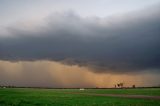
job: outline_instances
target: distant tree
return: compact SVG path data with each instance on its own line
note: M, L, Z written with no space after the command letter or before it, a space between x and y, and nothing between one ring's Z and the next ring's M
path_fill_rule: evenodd
M119 83L117 84L118 88L123 88L124 83Z
M135 85L132 85L132 88L135 88Z
M119 89L120 85L120 84L118 83L117 85Z
M124 83L120 83L120 87L123 88Z

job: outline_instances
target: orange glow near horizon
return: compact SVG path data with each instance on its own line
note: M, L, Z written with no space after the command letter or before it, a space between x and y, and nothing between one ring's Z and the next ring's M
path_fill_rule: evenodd
M134 84L137 86L154 86L158 85L158 81L159 76L155 74L148 73L134 74L135 75L129 74L123 74L103 73L94 73L90 68L84 67L80 67L77 65L71 65L73 66L66 65L53 61L47 61L43 60L45 61L22 61L16 62L4 61L0 61L0 85L4 85L23 86L44 87L69 87L67 88L74 87L114 87L114 85L120 82L124 82L124 86L129 87L133 85Z

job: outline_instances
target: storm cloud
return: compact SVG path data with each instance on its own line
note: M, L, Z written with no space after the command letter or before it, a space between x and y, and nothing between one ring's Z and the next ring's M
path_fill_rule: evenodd
M101 18L99 17L82 17L78 15L74 12L69 12L55 13L45 18L41 24L33 28L29 28L16 25L8 27L6 29L10 35L6 36L0 35L0 60L21 61L25 60L29 61L38 60L51 60L60 62L71 65L76 64L80 66L86 66L94 69L95 72L108 72L106 71L123 73L128 72L138 72L146 70L160 70L160 10L159 6L149 8L139 11L135 11L124 14Z

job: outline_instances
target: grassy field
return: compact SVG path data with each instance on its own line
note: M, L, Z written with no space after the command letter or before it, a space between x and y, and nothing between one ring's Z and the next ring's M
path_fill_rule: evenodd
M90 93L105 94L122 94L137 95L145 95L156 96L160 96L160 88L142 88L144 89L140 88L138 89L91 89L85 90L81 93ZM82 92L78 90L79 91L76 90L71 91L74 92Z
M106 94L128 94L152 95L160 96L160 90L159 88L143 89L87 89L83 91L81 91L78 89L43 89L15 88L0 88L0 106L160 106L160 100L144 99L123 98L117 97L111 97L93 96L76 94L70 93L73 92L89 93Z

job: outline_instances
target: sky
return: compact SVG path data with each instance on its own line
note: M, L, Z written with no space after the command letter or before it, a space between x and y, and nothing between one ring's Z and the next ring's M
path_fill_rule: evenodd
M11 1L7 0L0 0L0 85L24 86L27 87L54 87L52 88L67 87L112 87L118 83L123 82L126 87L134 85L139 86L160 86L160 41L159 43L160 35L160 0L98 0L53 0L15 0Z

